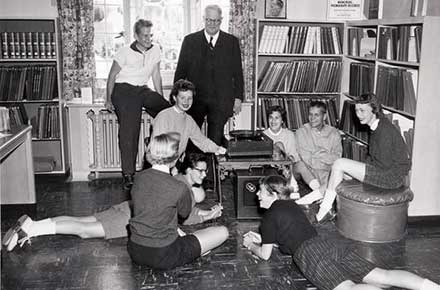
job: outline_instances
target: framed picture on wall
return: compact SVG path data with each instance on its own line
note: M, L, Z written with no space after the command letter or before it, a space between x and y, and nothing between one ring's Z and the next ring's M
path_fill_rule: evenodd
M287 17L287 0L265 0L265 18L269 18L286 19Z

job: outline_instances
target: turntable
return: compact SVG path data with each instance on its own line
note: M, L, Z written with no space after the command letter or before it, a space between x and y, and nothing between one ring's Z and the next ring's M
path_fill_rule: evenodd
M251 156L260 157L271 157L273 153L273 141L266 135L262 131L246 130L235 130L228 133L232 138L228 141L227 152L228 157L253 157Z

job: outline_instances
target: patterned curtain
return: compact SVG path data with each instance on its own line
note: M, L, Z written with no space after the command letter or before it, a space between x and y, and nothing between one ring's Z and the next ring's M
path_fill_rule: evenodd
M254 99L255 66L256 46L255 36L256 22L256 12L257 0L230 0L230 14L229 31L237 37L239 38L242 57L242 64L244 76L244 100L251 103Z
M75 97L79 97L80 88L85 87L93 87L93 80L95 76L94 41L93 10L93 0L57 0L57 4L60 21L60 27L62 42L63 68L63 96L65 100L69 100Z

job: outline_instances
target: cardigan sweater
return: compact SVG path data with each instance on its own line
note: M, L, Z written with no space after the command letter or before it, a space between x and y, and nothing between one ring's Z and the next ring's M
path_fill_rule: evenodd
M409 156L407 147L400 133L394 125L385 117L379 118L379 123L376 129L371 132L369 143L369 154L367 157L366 163L370 164L382 170L392 170L403 176L407 175L411 167L411 162Z

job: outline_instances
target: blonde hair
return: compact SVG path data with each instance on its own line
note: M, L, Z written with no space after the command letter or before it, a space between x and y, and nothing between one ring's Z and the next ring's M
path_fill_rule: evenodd
M153 165L167 165L171 164L177 160L179 156L178 154L180 138L180 134L176 132L168 132L170 133L161 134L154 137L150 142L147 148L146 157L149 163Z

